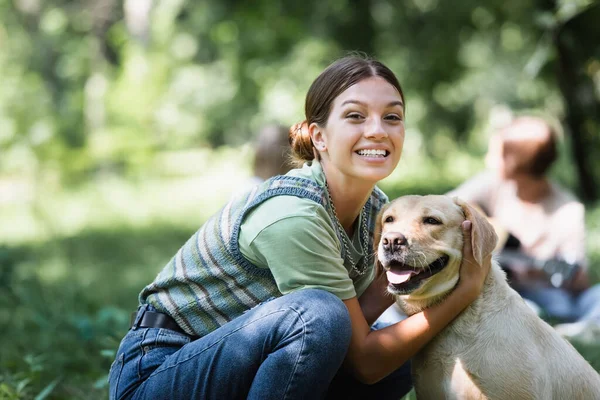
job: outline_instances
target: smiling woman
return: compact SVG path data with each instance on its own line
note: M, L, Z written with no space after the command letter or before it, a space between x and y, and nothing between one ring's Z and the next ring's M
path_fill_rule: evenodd
M386 66L375 60L351 56L335 61L316 78L306 95L306 120L290 129L292 152L302 165L282 176L277 176L237 196L196 232L139 296L140 305L133 318L131 329L122 341L110 373L110 399L135 398L271 399L292 398L400 398L411 389L409 359L478 295L489 266L476 264L468 247L465 251L466 267L461 268L461 285L444 303L376 332L369 327L392 302L392 297L385 294L386 278L375 270L372 256L376 217L388 199L375 185L393 172L400 159L404 140L404 96L396 77Z

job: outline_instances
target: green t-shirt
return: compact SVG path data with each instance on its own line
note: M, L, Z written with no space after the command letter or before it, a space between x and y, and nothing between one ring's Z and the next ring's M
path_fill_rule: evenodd
M361 295L373 279L375 269L371 268L364 275L350 278L352 266L348 258L341 260L341 244L337 236L334 224L323 206L311 200L294 196L280 195L267 200L247 214L241 225L238 243L243 256L256 266L270 269L280 291L284 294L303 288L316 288L326 290L344 300ZM319 162L314 161L311 165L306 164L303 168L290 171L288 174L313 180L321 185L325 185L325 177ZM364 255L360 243L360 229L355 229L352 240L346 238L353 260L360 264Z

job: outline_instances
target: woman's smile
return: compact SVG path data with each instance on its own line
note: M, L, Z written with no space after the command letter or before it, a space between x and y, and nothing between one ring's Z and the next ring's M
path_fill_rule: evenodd
M362 149L354 152L360 161L369 165L373 165L374 166L384 164L389 160L390 156L390 152L384 149Z

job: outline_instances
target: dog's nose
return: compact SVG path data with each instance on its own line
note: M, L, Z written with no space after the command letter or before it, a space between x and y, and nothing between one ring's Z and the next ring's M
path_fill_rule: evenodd
M387 232L383 237L382 242L384 250L393 253L399 250L402 246L406 246L407 242L406 238L403 234L396 232Z

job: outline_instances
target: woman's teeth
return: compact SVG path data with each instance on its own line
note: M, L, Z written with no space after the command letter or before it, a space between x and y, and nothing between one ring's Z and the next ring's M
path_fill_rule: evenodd
M366 150L360 150L356 153L362 156L373 157L385 157L387 152L386 150L372 150L368 149Z

